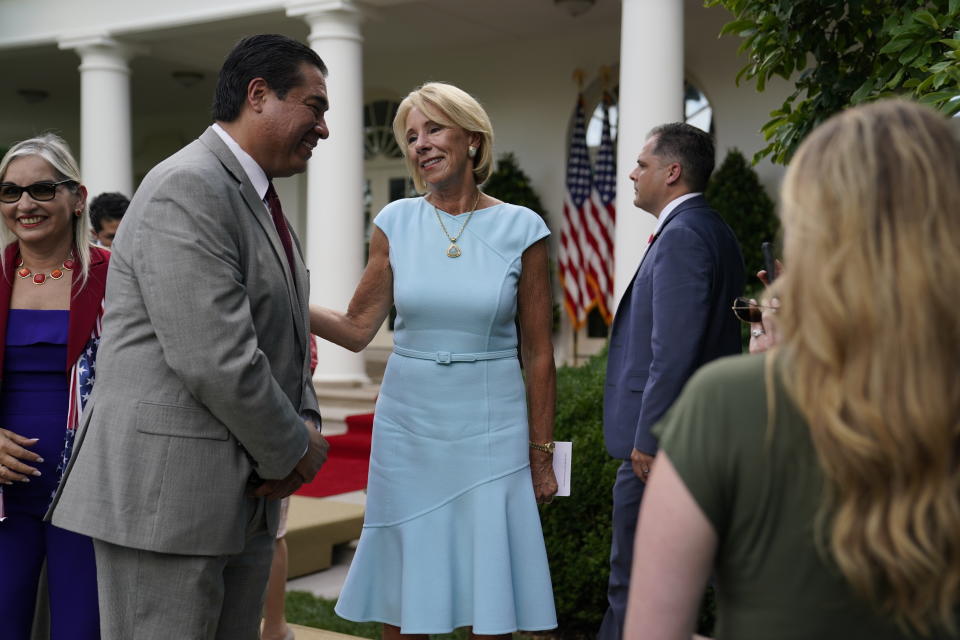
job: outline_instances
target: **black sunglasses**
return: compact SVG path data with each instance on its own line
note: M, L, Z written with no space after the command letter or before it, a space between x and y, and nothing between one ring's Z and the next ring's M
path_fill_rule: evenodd
M19 201L24 191L28 193L33 200L40 201L51 201L56 195L57 187L64 184L70 184L74 185L79 184L74 180L70 179L66 179L57 182L41 181L24 187L11 183L0 183L0 202L11 204Z
M733 301L732 310L738 319L745 323L760 323L762 320L762 315L765 310L776 311L777 307L769 305L764 305L753 302L744 297L738 297Z

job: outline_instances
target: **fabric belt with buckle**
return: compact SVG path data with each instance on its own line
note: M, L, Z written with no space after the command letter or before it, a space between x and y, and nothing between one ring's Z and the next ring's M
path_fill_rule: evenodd
M447 365L457 362L471 362L511 358L517 357L518 352L516 348L496 351L469 353L452 353L448 351L430 351L430 352L414 350L394 345L393 352L401 356L419 359L435 361L435 363Z

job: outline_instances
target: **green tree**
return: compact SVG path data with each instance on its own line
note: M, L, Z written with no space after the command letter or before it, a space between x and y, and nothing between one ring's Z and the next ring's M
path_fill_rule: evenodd
M490 195L506 202L530 208L546 220L546 213L539 197L532 187L530 179L527 175L519 166L516 158L513 153L504 153L497 162L496 169L484 185L483 190Z
M831 115L848 106L892 96L907 96L952 115L960 111L960 0L705 0L705 6L724 6L735 18L723 27L721 34L735 34L744 39L739 51L746 52L749 60L737 75L738 84L741 78L754 79L758 90L763 91L768 79L777 75L789 80L796 75L794 91L761 129L769 144L754 156L754 161L769 155L773 161L785 164L808 132Z
M766 192L753 168L741 152L736 149L731 149L722 163L713 174L705 192L706 199L721 215L734 231L740 244L745 263L746 287L748 295L757 291L761 286L755 275L764 265L760 246L762 242L776 240L779 228L779 220L775 214L773 202Z

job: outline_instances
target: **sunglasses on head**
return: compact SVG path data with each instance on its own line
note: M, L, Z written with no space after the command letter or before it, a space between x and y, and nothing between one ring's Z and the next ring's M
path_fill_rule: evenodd
M738 319L745 323L760 323L762 320L762 315L765 310L776 311L777 307L759 304L744 297L738 297L733 301L732 310Z
M0 183L0 202L11 204L18 202L25 191L29 194L31 198L37 201L51 201L56 195L57 187L64 184L69 184L74 185L78 184L75 180L69 179L65 179L57 182L45 181L40 181L24 187L11 183Z

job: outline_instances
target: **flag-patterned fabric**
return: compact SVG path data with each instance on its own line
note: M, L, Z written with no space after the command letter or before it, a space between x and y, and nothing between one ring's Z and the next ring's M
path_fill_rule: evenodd
M589 228L597 256L597 265L595 276L588 275L588 283L593 289L597 305L607 325L612 322L612 308L614 292L614 234L616 215L615 201L616 195L616 153L610 131L610 97L605 95L602 108L603 116L601 140L596 159L591 197L592 213Z
M586 236L583 223L585 217L584 206L590 195L592 183L592 173L586 143L586 127L582 96L578 96L567 162L566 190L563 209L559 264L561 281L564 291L564 306L576 331L585 323L590 296L586 281L587 258L584 254Z
M70 386L68 416L64 445L57 471L58 482L62 477L72 453L73 445L82 412L93 390L96 372L96 358L101 336L104 307L102 303L93 329L87 343L70 372Z
M567 178L560 246L560 275L564 293L564 306L576 331L585 324L588 313L595 307L599 308L606 322L611 320L610 307L613 295L613 239L615 184L615 155L609 128L608 113L605 108L604 126L596 173L592 171L586 143L586 120L582 96L577 101L567 163Z

